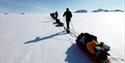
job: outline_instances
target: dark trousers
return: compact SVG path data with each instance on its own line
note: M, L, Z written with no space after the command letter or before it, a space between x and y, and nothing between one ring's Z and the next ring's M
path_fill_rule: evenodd
M70 26L69 28L69 25L71 18L66 18L67 29L69 30Z

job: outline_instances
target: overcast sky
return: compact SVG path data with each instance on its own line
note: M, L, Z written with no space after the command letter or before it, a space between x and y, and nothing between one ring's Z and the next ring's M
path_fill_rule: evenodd
M125 0L0 0L1 12L31 12L29 13L36 12L41 13L52 12L56 11L56 10L60 12L64 12L65 10L65 8L70 8L73 12L80 9L85 9L89 11L91 11L99 8L111 10L112 8L112 10L117 9L125 10Z

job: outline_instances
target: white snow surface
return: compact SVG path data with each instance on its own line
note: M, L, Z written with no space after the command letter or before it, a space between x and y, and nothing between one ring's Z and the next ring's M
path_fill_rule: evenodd
M5 14L0 14L0 63L91 63L91 62L88 56L79 50L80 49L76 46L75 41L76 38L68 34L66 34L63 28L64 27L56 27L55 24L52 23L55 22L50 16L49 14L23 14L25 15L17 14L11 14L3 15ZM111 59L112 63L125 63L125 18L125 13L117 12L118 13L112 12L108 13L104 12L105 13L102 12L98 13L73 13L73 15L71 23L71 32L75 33L77 35L81 33L82 32L86 32L94 35L97 36L98 40L103 42L110 46L111 48L109 59ZM61 21L65 23L65 19L60 13L59 17Z

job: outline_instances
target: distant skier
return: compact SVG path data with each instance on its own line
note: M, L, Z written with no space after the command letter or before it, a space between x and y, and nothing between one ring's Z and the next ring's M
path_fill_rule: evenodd
M59 18L58 17L58 12L56 10L55 15L55 19Z
M50 15L54 20L54 13L50 13Z
M65 15L66 19L67 29L66 28L67 33L70 33L69 26L70 20L71 22L72 14L70 10L69 12L69 8L66 8L66 10L63 15L63 18Z

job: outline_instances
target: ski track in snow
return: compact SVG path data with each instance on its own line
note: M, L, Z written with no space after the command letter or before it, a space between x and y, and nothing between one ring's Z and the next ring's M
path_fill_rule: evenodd
M1 33L0 40L0 63L90 63L90 59L83 53L81 53L75 44L75 35L77 35L81 33L82 32L86 32L91 33L97 36L99 41L103 41L107 44L111 46L111 50L110 52L111 56L109 56L113 63L125 63L125 55L124 53L125 49L124 37L125 39L124 32L124 24L125 22L123 22L125 19L124 20L125 13L91 13L81 14L77 13L79 14L73 14L72 22L71 26L71 30L72 34L66 34L62 31L64 31L64 29L60 27L55 27L55 24L53 24L54 20L48 15L50 14L30 14L20 15L12 14L4 15L0 14L1 18L0 23L0 35ZM64 18L60 16L60 18L63 23ZM23 44L27 42L30 42L26 44ZM119 41L122 43L117 43ZM115 28L115 29L112 28L116 27ZM108 30L109 32L106 31ZM110 33L110 37L109 35Z

